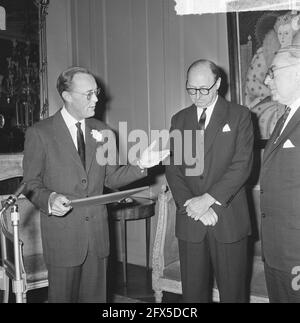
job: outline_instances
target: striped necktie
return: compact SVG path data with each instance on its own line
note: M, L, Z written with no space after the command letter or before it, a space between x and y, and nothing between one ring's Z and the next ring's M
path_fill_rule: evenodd
M275 145L277 141L280 136L281 132L286 120L287 119L289 114L291 110L291 108L287 106L283 115L278 121L274 129L274 136L272 137L276 138L274 142Z
M207 108L203 108L203 110L199 120L199 124L200 130L203 130L204 132L205 128L206 114L206 112Z

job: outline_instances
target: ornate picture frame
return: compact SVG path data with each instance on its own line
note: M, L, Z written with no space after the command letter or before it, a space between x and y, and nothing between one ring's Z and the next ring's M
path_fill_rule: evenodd
M256 143L262 149L270 136L274 128L277 121L284 111L284 106L272 100L269 89L265 86L264 81L268 68L270 67L276 51L280 48L290 44L300 32L300 13L295 11L252 11L227 14L228 37L230 74L230 92L232 101L248 107L252 113L254 123Z
M39 38L40 50L39 54L40 62L40 119L44 119L49 117L49 112L48 91L48 74L47 51L46 28L46 19L48 12L47 12L49 5L50 0L35 0L38 6L39 12Z

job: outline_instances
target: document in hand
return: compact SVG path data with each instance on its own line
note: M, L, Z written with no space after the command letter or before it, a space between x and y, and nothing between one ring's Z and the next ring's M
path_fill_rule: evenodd
M121 200L134 194L149 189L149 186L146 186L142 187L128 190L113 192L115 193L103 194L101 195L78 199L72 200L70 204L73 207L80 207L90 205L103 204L107 204L120 201Z

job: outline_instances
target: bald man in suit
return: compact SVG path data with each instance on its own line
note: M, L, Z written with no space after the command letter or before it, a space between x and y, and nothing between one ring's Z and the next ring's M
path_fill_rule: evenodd
M181 132L184 137L184 130L204 132L204 156L197 156L204 159L204 173L190 176L186 173L190 167L187 163L177 164L174 158L176 154L176 149L181 148L186 151L184 142L182 147L174 146L171 150L173 154L171 165L167 167L166 176L177 207L176 218L176 233L179 243L180 262L183 297L184 302L209 302L211 291L209 283L213 269L222 302L243 302L247 301L246 288L247 238L251 231L246 195L244 185L250 173L252 164L253 136L253 129L249 110L242 106L228 102L218 95L221 79L218 67L213 62L206 60L198 60L189 67L187 74L186 88L193 104L174 115L171 122L171 131L176 130ZM195 148L195 140L187 143Z

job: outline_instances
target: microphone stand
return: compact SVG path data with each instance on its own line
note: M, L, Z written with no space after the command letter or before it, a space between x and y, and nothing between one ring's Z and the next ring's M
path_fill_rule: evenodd
M8 229L5 221L3 215L6 210L11 206L11 213L10 213L13 230L13 242L14 250L15 274L15 278L12 282L12 287L16 297L16 303L23 303L23 294L25 290L25 283L21 275L21 260L20 262L21 253L19 239L19 228L20 216L18 206L19 205L15 204L19 196L25 187L25 182L20 188L16 194L9 197L2 208L0 212L0 217L1 229L5 238L1 240L6 244L5 237L12 237ZM2 244L2 253L3 259L7 258L6 250ZM6 266L4 259L4 267Z

